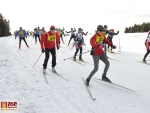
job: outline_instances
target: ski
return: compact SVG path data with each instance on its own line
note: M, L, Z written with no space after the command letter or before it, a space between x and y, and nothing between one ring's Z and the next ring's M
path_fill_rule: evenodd
M63 77L59 74L57 72L53 72L50 68L49 70L51 71L55 74L62 78L63 79L67 81L69 80Z
M77 60L79 61L87 64L94 65L94 64L86 62L87 61L83 61Z
M107 58L111 60L119 61L119 60L111 58Z
M136 61L144 64L150 65L149 63L141 61Z
M96 100L96 98L94 98L89 88L85 83L85 81L83 77L82 78L82 79L88 92L90 96L92 99L92 100Z
M110 82L103 81L104 80L97 78L93 78L99 80L100 80L104 82L117 86L128 90L134 92L135 92L135 91L125 87L114 83Z
M72 58L71 60L79 64L84 66L85 65L77 61L74 61Z
M46 83L48 83L47 76L46 78L46 73L43 72L44 78Z

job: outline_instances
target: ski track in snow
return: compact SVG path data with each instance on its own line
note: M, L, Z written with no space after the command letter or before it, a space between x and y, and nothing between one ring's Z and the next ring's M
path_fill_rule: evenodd
M136 36L135 38L133 34L129 35L120 35L122 51L118 54L107 53L109 57L120 61L110 60L110 67L107 74L110 79L115 83L126 87L136 91L136 93L134 93L125 89L115 86L93 79L91 79L89 87L93 96L97 99L93 101L87 91L81 78L83 76L85 79L93 69L93 65L80 62L85 65L83 66L71 60L62 60L74 55L75 48L72 49L66 45L61 45L62 47L58 50L57 55L57 62L56 69L59 74L64 77L68 79L68 81L65 80L53 73L47 68L46 77L48 81L48 85L45 81L42 71L42 65L45 57L44 53L34 67L33 66L36 61L41 53L39 42L35 45L32 37L27 38L27 41L30 47L31 48L26 47L22 40L22 45L20 50L18 50L18 45L19 41L18 38L15 40L14 36L0 38L0 85L0 100L18 100L18 112L21 113L113 113L142 113L144 110L144 113L149 113L150 100L149 95L150 94L149 81L150 77L148 73L149 67L148 65L141 64L136 62L136 60L142 60L143 57L146 51L143 43L140 42L145 39L137 39L135 43ZM99 69L93 77L100 79L103 71L104 65L100 60L99 65ZM91 53L87 53L83 55L83 59L88 62L92 64L93 62L92 58L89 54ZM86 48L83 52L89 51L91 47L87 44ZM113 40L114 43L118 44L118 40L116 35ZM51 70L51 54L50 56L48 66ZM131 36L132 38L128 45L125 44ZM133 40L135 44L133 46ZM117 53L117 50L113 50ZM143 33L143 38L145 35ZM123 38L127 37L128 39ZM68 38L67 41L68 44Z

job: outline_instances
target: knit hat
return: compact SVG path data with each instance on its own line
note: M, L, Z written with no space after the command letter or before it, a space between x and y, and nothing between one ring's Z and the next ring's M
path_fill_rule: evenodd
M52 26L51 25L50 30L56 30L55 27L56 26Z
M98 25L97 27L97 31L104 31L104 27L102 25Z
M80 28L78 28L78 31L83 30Z
M104 25L104 28L108 28L108 26L106 25Z

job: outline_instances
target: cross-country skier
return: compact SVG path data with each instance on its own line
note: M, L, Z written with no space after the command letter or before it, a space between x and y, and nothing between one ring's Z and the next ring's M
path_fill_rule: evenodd
M29 47L25 39L26 34L25 30L22 29L22 27L20 27L20 31L19 29L15 35L16 36L14 37L19 36L19 50L21 47L21 40L25 40L24 41L27 47Z
M46 32L44 26L42 29L41 36L40 37L42 38Z
M108 26L106 25L104 25L104 32L103 33L106 38L107 33L108 34L111 35L111 33L107 30ZM103 43L105 47L104 48L104 52L108 59L107 53L107 49L105 41L103 41Z
M67 32L66 30L66 33L71 33L71 35L70 39L68 43L68 47L70 43L70 42L72 39L73 37L74 41L76 37L75 36L76 29L74 27L74 31L73 28L71 28L71 31Z
M56 31L59 33L59 37L60 36L63 43L64 44L65 44L63 38L63 34L65 38L64 30L65 30L63 26L63 29L58 28Z
M92 47L91 54L93 58L94 64L94 68L86 80L86 84L89 85L90 80L94 74L98 71L99 64L99 60L103 61L105 64L104 72L103 72L102 76L102 80L109 82L111 82L109 78L106 77L107 72L109 67L109 62L106 56L107 55L105 55L103 50L104 46L102 43L104 41L110 46L114 47L115 48L112 44L105 36L102 32L104 31L104 29L102 25L98 25L97 28L97 30L93 37L90 39L90 43Z
M35 38L35 45L37 42L37 36L38 38L40 43L40 35L41 31L39 27L38 28L34 30L36 31Z
M119 31L116 32L118 33L114 33L114 29L111 29L109 34L107 38L110 42L111 40L112 45L113 44L112 40L114 35L118 35ZM113 49L112 46L110 52L113 53L115 53L111 50ZM109 47L108 45L108 49L109 51Z
M76 49L76 51L74 55L73 60L76 61L76 56L79 50L80 50L79 60L82 61L83 61L82 56L82 52L83 38L83 33L81 28L79 28L78 31L78 33L76 33L76 37L74 45L75 45Z
M143 62L147 63L146 62L146 58L150 52L150 33L149 31L146 41L145 39L145 44L147 51L145 55L144 54Z
M55 67L56 65L56 53L55 48L56 46L58 51L59 47L59 43L60 39L58 35L59 34L55 32L55 28L56 27L52 26L50 27L50 31L46 33L42 36L41 40L40 44L41 42L42 53L46 52L45 53L45 59L43 65L43 73L47 72L46 71L47 65L49 59L49 55L51 52L52 58L52 71L56 73Z

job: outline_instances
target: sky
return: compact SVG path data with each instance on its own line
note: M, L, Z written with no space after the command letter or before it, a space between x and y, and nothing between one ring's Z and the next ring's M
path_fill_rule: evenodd
M34 28L39 26L40 28L44 27L48 31L51 25L53 25L56 27L60 28L65 27L65 30L68 31L72 28L76 28L76 29L80 27L86 32L86 31L91 32L95 30L96 30L97 26L100 25L107 25L109 30L110 29L114 29L117 33L117 31L124 32L125 28L131 26L135 24L141 24L144 22L150 22L150 6L148 0L137 1L117 0L86 0L88 1L82 0L35 0L24 0L26 1L18 0L0 0L0 13L2 13L5 18L10 21L11 32L13 32L21 27L26 30L33 30Z

